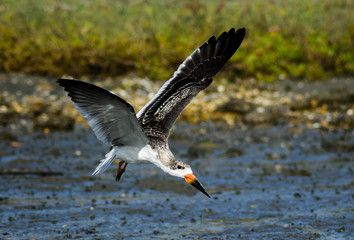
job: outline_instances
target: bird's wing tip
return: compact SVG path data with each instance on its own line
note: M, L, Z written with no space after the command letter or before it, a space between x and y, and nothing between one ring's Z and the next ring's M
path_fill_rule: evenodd
M243 28L239 28L236 32L237 35L238 33L242 35L245 35L246 31L246 29L244 26Z

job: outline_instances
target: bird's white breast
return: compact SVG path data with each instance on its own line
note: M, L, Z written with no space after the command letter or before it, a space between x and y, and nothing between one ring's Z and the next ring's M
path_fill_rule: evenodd
M157 159L157 153L152 149L150 145L146 145L142 147L130 146L123 146L114 148L114 153L112 154L116 155L116 159L122 160L131 163L137 163L146 161L154 163Z

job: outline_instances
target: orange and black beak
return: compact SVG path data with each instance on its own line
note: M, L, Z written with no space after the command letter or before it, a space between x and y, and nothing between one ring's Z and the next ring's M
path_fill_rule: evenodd
M188 174L184 176L187 183L191 184L193 186L203 193L208 197L210 198L209 194L207 193L202 185L194 175L193 173L189 174Z

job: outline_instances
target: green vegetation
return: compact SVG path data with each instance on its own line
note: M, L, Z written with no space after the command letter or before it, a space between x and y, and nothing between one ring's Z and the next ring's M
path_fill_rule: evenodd
M354 0L310 0L306 1L290 0L286 1L278 0L266 1L262 0L218 1L178 1L128 0L124 1L98 0L89 1L83 0L76 1L38 0L34 1L24 0L15 1L9 0L1 0L0 5L0 72L24 72L60 76L65 74L77 77L84 75L122 75L132 73L142 76L148 76L153 79L167 79L188 54L213 34L218 35L223 31L233 27L247 27L246 39L225 72L228 76L255 77L260 80L270 80L280 76L296 78L321 79L332 75L347 75L354 74L354 54L353 50L354 22Z

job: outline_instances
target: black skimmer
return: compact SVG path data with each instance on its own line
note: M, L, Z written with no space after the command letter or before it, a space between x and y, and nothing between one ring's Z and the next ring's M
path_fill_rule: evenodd
M154 164L165 172L173 176L184 178L190 184L206 195L210 197L193 173L190 165L175 157L169 148L168 139L171 128L180 114L193 98L201 91L206 88L212 83L212 79L233 55L239 47L245 36L245 28L240 28L236 32L233 28L227 32L223 32L217 39L213 36L193 52L179 67L172 77L164 84L153 98L136 114L133 107L121 98L101 88L91 84L75 80L61 79L57 81L67 92L74 105L86 119L98 139L104 143L110 146L110 150L92 174L96 175L104 172L114 160L119 160L119 166L116 177L117 182L124 172L128 163L150 162Z

